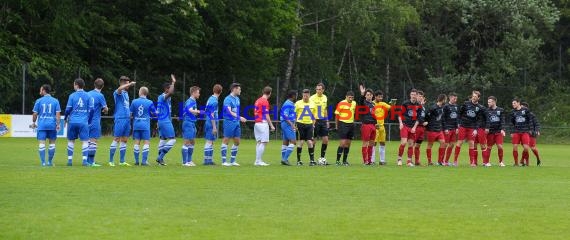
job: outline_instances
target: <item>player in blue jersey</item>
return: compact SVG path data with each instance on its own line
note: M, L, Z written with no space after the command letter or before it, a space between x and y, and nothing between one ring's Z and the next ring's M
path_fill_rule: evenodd
M196 86L192 86L189 91L190 92L190 96L184 105L183 120L183 125L182 129L183 133L184 144L181 151L182 157L182 162L183 166L191 167L196 166L192 159L194 149L196 133L197 133L195 123L201 110L198 110L197 100L200 95L200 88Z
M297 96L297 91L293 90L289 90L287 93L287 99L284 103L280 111L280 117L283 143L281 149L281 165L291 166L288 160L294 150L296 145L296 129L295 122L296 118L295 107L295 103Z
M158 97L157 105L158 115L158 129L160 138L158 148L159 154L156 160L159 165L165 166L164 157L172 148L176 142L174 129L171 118L171 98L174 92L174 88L176 81L175 76L171 73L171 82L163 85L164 92Z
M220 84L215 84L213 88L213 94L207 101L205 109L205 116L204 133L206 142L204 148L204 165L215 165L213 158L213 154L214 150L213 145L214 141L217 139L217 135L219 127L218 120L218 111L219 105L218 100L221 93L223 89Z
M83 90L85 83L83 79L77 78L74 82L74 86L75 92L69 96L65 112L65 117L67 126L68 152L68 166L72 166L72 161L75 141L78 137L82 143L82 154L83 166L92 166L87 161L89 133L89 125L91 122L93 116L94 106L94 100L90 95Z
M134 153L135 165L139 165L140 145L141 139L144 143L142 150L142 161L140 165L144 166L148 166L148 159L150 140L150 121L151 117L156 117L156 112L155 107L152 101L147 98L149 91L147 87L141 87L139 90L139 98L136 99L131 103L130 108L131 115L133 118L133 131L134 149Z
M92 122L89 126L89 138L88 163L94 166L101 166L95 162L95 155L96 153L98 140L101 136L101 112L106 114L108 111L108 109L105 98L101 92L104 85L103 79L97 78L94 83L94 87L95 89L87 93L94 99L94 110Z
M130 166L130 164L126 163L125 160L126 151L128 138L130 134L131 129L130 116L129 98L128 91L129 87L134 85L136 82L131 82L129 78L125 76L121 76L119 80L120 81L120 85L116 91L114 91L113 95L115 104L114 115L114 138L111 144L110 149L110 155L109 166L115 167L114 156L116 151L117 145L120 141L120 166Z
M55 152L55 144L57 136L57 133L60 129L60 117L61 111L59 101L50 95L51 89L51 85L45 84L40 87L40 94L42 97L35 101L33 112L33 123L29 126L32 128L37 128L37 138L39 142L39 148L38 150L42 167L43 166L53 166L53 159ZM49 140L48 161L45 161L45 142L47 138Z
M236 162L236 158L238 151L238 147L240 143L241 134L241 130L240 121L245 123L246 119L240 116L240 101L239 97L241 93L241 85L238 83L232 83L230 87L230 94L224 99L222 111L223 116L224 120L223 125L223 138L221 147L222 165L225 166L241 166ZM231 155L230 162L226 162L227 156L227 152L228 144L230 139L233 139L234 143L231 149Z

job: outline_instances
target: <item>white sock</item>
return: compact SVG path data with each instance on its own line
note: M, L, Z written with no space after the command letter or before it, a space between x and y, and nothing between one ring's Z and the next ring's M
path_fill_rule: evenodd
M379 146L380 162L385 162L385 146Z
M262 162L262 156L264 152L265 148L265 144L264 143L260 143L257 145L256 152L256 162Z
M373 146L373 149L371 157L371 162L374 163L376 158L374 157L376 157L375 150L376 146Z

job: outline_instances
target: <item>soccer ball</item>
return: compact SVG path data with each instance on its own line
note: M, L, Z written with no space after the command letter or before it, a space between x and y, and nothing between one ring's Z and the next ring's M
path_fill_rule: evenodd
M327 160L324 158L319 158L318 161L318 165L322 165L323 166L328 165Z

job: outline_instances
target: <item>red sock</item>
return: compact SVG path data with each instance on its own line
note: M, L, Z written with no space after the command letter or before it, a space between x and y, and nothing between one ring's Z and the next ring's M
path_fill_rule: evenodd
M427 158L428 162L428 164L432 163L432 150L431 148L427 148L426 151Z
M513 150L513 156L515 165L518 165L518 150L514 149Z
M461 147L457 146L455 148L454 159L454 163L457 163L458 161L458 157L460 153L461 149Z
M439 148L438 157L438 162L440 163L444 163L444 158L446 153L446 149L445 147L441 147Z
M502 148L499 148L498 151L499 162L503 162L503 157L504 153Z
M474 159L475 155L474 151L475 153L475 150L471 148L469 148L469 154L470 164L474 164L475 163Z
M407 153L408 159L409 160L411 160L413 156L414 150L413 152L413 147L408 147Z
M448 163L451 156L453 150L453 146L448 146L445 151L445 163Z
M532 149L532 151L537 159L538 160L540 160L538 149Z
M528 167L529 163L529 152L525 149L526 150L523 150L522 156L522 160Z
M401 160L401 156L402 157L404 152L405 144L400 144L398 152L398 156Z
M418 146L414 147L414 153L415 163L419 165L420 161L420 148L421 147Z
M368 151L368 147L362 147L361 149L363 162L366 164L367 162L368 157L367 155Z
M473 150L473 154L474 164L477 165L478 163L478 149L476 148L474 149Z
M368 154L367 152L368 160L367 158L368 162L372 162L372 154L374 150L373 146L368 146Z
M489 146L483 153L483 163L486 164L490 162L491 149Z

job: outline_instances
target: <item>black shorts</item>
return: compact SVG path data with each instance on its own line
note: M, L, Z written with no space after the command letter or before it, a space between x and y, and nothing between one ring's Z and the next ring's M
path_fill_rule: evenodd
M347 139L352 140L354 137L354 131L355 133L354 125L353 123L349 123L339 122L339 124L337 127L338 131L338 135L340 139Z
M327 127L327 120L316 120L315 128L314 131L314 135L318 137L324 137L329 135L329 131Z
M299 135L299 140L313 140L313 131L314 129L312 124L309 124L297 123L297 128Z

